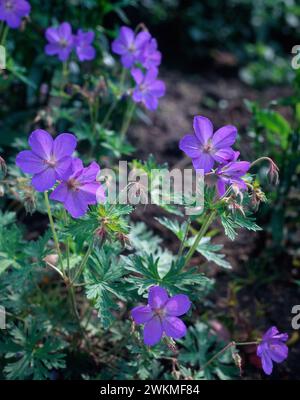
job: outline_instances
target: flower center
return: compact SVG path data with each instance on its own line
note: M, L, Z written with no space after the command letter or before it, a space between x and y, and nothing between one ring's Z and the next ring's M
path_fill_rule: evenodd
M12 11L14 8L13 2L11 0L7 0L6 2L5 0L5 5L4 5L6 10L8 11Z
M128 49L130 53L131 51L131 53L135 52L136 48L135 50L135 46L133 42L129 47Z
M72 191L76 191L80 185L78 181L75 180L77 179L72 178L68 180L67 185L68 189Z
M211 153L213 149L213 146L211 142L209 141L204 145L203 146L203 152L207 153Z
M61 47L66 48L68 45L68 43L66 39L62 38L63 39L60 39L59 43Z
M50 159L45 161L45 162L49 167L54 168L56 165L56 161L52 156Z
M155 309L153 310L155 315L161 318L163 318L165 316L165 312L163 308L157 308L159 309Z

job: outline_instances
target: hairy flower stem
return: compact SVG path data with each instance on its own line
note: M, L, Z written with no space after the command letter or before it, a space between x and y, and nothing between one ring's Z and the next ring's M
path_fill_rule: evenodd
M110 117L116 106L118 102L117 100L114 100L111 104L106 114L103 119L101 124L102 128L106 128L105 127Z
M214 361L231 348L238 346L255 345L259 344L260 342L258 339L257 341L249 342L237 342L233 341L229 343L222 349L217 353L208 361L204 364L204 366L200 368L200 371L202 371Z
M119 99L119 97L113 101L108 109L108 110L103 119L101 125L104 129L112 113L115 109L118 103ZM124 68L123 67L120 79L120 86L122 95L120 95L120 99L123 96L124 92L124 86L127 70Z
M89 340L84 327L81 324L81 320L77 307L75 292L73 285L69 286L69 291L71 304L72 310L77 321L82 338L86 340L87 346L90 352Z
M90 242L92 243L90 243L86 253L84 256L80 265L72 280L72 284L74 284L77 278L81 275L88 260L92 252L93 246L93 241Z
M4 47L6 40L9 28L6 24L2 30L2 33L0 39L0 45L3 45Z
M64 88L67 82L69 70L68 72L68 63L66 61L62 63L62 77L59 85L60 87L61 97L63 97L65 95L64 90Z
M2 35L4 27L4 21L0 21L0 41L2 39Z
M120 133L121 135L122 140L124 140L125 137L131 122L132 117L136 106L135 103L130 101L127 108L122 125Z
M121 74L120 81L120 86L122 90L122 92L123 92L125 81L127 73L127 69L123 67Z
M186 266L194 254L201 240L204 236L212 222L215 218L216 214L216 211L213 211L211 214L207 214L202 225L200 230L197 235L195 240L192 246L188 252L185 258L185 261L184 266Z
M67 266L68 276L70 276L70 246L69 237L67 237L66 240L66 246L67 262ZM63 211L64 215L64 219L66 226L68 222L68 217L65 209Z
M190 228L191 222L189 219L187 222L186 229L185 231L183 240L181 242L178 254L178 260L181 257L185 246L186 239L187 239Z
M263 156L265 157L261 157L256 160L253 162L251 164L250 168L251 168L255 165L261 162L262 161L268 161L271 165L274 164L273 160L271 158L267 157Z
M92 133L95 138L97 131L96 129L98 120L99 112L99 100L100 99L96 98L95 101L89 104L90 116L90 120L92 128Z
M71 304L74 315L77 320L80 326L80 317L77 308L75 293L74 287L72 286L69 287L69 292L70 296Z
M61 251L59 245L58 237L56 232L53 218L49 201L48 193L46 190L44 193L44 198L48 216L52 233L55 245L58 255L64 278L66 278L64 269Z
M63 62L63 78L66 79L68 75L68 66L67 62Z

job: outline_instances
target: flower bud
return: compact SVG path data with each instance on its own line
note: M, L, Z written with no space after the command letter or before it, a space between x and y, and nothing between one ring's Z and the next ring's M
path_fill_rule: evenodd
M58 254L50 254L46 256L43 260L48 264L55 266L58 264L59 257Z
M279 182L279 169L275 163L270 158L270 168L269 166L268 176L270 180L270 183L275 185L277 186Z
M107 236L107 229L106 231L105 226L100 226L95 232L95 244L99 246L106 240Z

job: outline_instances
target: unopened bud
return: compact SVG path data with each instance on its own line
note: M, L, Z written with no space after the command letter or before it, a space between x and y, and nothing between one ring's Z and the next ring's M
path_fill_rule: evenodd
M3 185L0 185L0 197L3 197L5 193L5 189Z
M270 158L270 165L268 173L269 178L271 183L275 185L278 185L279 181L279 169L275 163Z
M104 226L102 226L97 229L96 228L95 235L95 243L96 245L100 245L106 240L107 236L107 231Z
M251 168L252 167L257 164L264 161L267 161L269 165L269 168L267 174L272 184L278 185L279 181L279 169L275 163L271 158L267 157L260 157L251 164Z
M45 262L50 265L55 266L59 263L58 262L59 256L56 254L51 254L47 255L44 259Z

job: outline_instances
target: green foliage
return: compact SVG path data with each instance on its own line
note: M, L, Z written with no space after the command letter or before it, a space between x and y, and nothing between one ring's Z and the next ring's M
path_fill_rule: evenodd
M4 373L7 379L13 380L18 379L27 379L31 377L36 380L49 379L52 370L65 368L65 356L62 350L66 347L66 343L58 337L53 335L45 323L28 318L24 323L20 323L14 327L10 327L8 335L0 343L0 353L5 355L8 362L4 369Z
M22 249L23 244L22 237L22 233L20 229L13 222L15 221L15 217L14 213L10 213L6 214L1 213L0 216L0 274L4 272L8 268L11 266L15 268L19 268L20 266L19 262L20 258L20 253Z
M229 262L224 259L226 255L222 254L217 253L223 248L223 245L219 245L210 243L212 239L208 237L204 237L200 242L199 246L197 247L197 251L209 261L213 262L219 266L224 268L226 269L230 269L232 268Z
M129 242L135 251L137 255L142 256L146 254L151 255L156 259L158 259L158 264L157 268L160 275L165 275L169 271L171 263L176 258L169 250L162 247L162 239L158 236L154 235L152 231L148 228L146 224L142 223L138 223L131 226L130 234L128 236Z
M256 223L254 219L251 215L246 216L237 213L235 214L223 213L225 214L220 215L221 220L225 233L231 240L235 239L238 233L237 234L237 229L244 228L251 231L258 231L262 230Z
M210 380L218 378L222 380L236 379L238 375L238 370L233 361L231 349L219 356L203 370L199 370L199 368L203 368L212 357L225 347L225 343L219 341L216 335L212 331L209 326L201 322L197 322L194 326L189 328L189 332L185 339L181 341L183 348L179 356L179 361L187 366L191 366L193 370L182 370L186 374L195 374L194 379L205 379Z
M248 101L246 103L247 107L253 115L253 124L257 130L264 133L263 140L268 142L268 145L280 146L281 149L286 149L289 144L289 136L292 129L289 122L280 113L270 109L264 109L260 107L257 103Z
M102 240L102 238L114 241L118 238L118 235L127 235L129 231L129 227L127 217L133 209L131 205L110 205L108 202L103 205L99 204L97 207L93 207L90 213L86 214L83 218L76 220L72 220L65 232L73 237L75 242L82 245L86 241L90 241L98 238Z
M300 8L297 2L291 2L287 0L268 0L256 2L249 0L225 0L221 2L217 0L199 2L195 1L187 2L183 0L170 1L166 0L159 2L152 0L143 2L143 21L155 24L158 31L168 31L174 45L169 42L164 51L164 55L171 65L188 66L196 71L203 61L210 57L219 64L226 67L240 67L240 77L248 84L261 87L270 84L281 84L290 81L294 71L290 68L290 58L286 56L286 43L297 43L297 34L300 24Z
M262 150L267 153L278 166L280 173L279 184L277 188L269 188L270 194L268 203L262 207L260 213L264 222L272 234L274 248L281 249L285 238L284 226L288 223L288 215L295 215L290 221L296 221L298 212L292 195L293 191L297 193L298 189L299 175L300 141L299 131L300 127L299 110L299 87L298 76L296 72L293 88L293 93L288 97L272 101L267 107L263 108L257 103L253 102L246 102L247 107L252 114L252 118L248 133L254 138L254 143L253 148L258 157ZM267 166L265 162L257 165L259 181L268 187L263 177ZM289 232L296 230L289 228ZM283 107L285 107L285 111L283 116ZM289 115L289 121L285 116Z
M96 251L90 258L86 269L84 275L85 286L87 298L93 301L94 306L98 312L98 316L104 328L108 328L114 319L113 310L119 310L116 299L126 301L124 280L122 279L125 274L124 262L119 260L116 255L114 249L105 247L101 250Z
M180 293L188 293L192 298L200 295L211 288L212 282L211 280L203 275L198 273L196 268L190 268L187 270L184 269L184 260L181 258L171 263L169 271L165 275L161 276L158 269L159 258L155 259L153 257L145 254L144 256L134 256L126 258L126 265L125 267L128 271L136 273L126 278L129 283L134 285L137 289L139 294L144 294L151 285L160 285L166 288L171 294Z
M200 243L197 248L197 250L207 261L211 261L220 266L224 268L231 268L231 265L224 259L225 255L217 253L224 247L221 245L215 245L210 243L211 239L210 237L205 237L201 239ZM176 220L171 220L165 217L163 218L156 218L161 224L174 233L177 237L183 244L184 247L190 247L193 245L195 238L193 237L187 238L186 235L187 225L187 221L181 224Z

